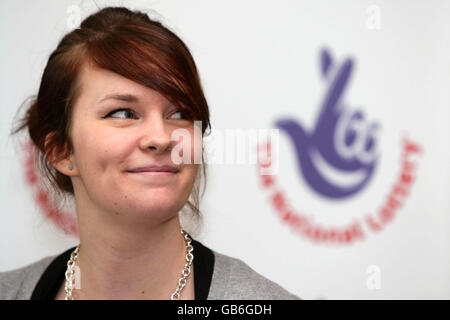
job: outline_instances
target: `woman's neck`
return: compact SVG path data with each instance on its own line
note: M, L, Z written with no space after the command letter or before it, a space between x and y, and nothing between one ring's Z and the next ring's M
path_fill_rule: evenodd
M79 215L80 247L77 264L80 270L80 290L73 290L74 299L168 299L175 290L185 262L186 249L184 238L181 233L178 216L177 214L168 220L153 226L109 223L97 223L92 216L86 219ZM193 271L191 271L186 287L183 291L193 293Z

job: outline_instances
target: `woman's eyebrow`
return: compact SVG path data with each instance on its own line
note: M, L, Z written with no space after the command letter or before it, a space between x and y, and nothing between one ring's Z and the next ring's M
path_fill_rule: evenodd
M137 96L130 94L108 94L99 101L99 103L109 99L112 99L127 102L135 102L135 103L139 102L139 100Z

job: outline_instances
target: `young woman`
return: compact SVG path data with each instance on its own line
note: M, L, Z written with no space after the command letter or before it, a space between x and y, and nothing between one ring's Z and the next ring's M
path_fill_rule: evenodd
M15 132L26 129L40 154L43 172L57 192L73 196L76 206L80 244L57 256L48 257L20 269L0 273L0 299L299 299L278 285L255 272L242 261L211 250L195 240L180 227L179 211L187 205L195 215L199 215L199 179L206 173L204 164L194 161L198 157L203 160L202 136L210 126L208 107L193 58L183 41L167 28L140 12L115 7L103 9L85 19L78 28L65 36L50 56L43 74L38 94Z

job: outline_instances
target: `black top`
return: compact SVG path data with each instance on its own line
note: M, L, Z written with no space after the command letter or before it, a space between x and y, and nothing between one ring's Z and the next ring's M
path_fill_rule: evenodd
M54 300L59 289L65 279L65 274L67 267L67 261L69 260L71 252L77 247L73 247L62 253L53 260L43 273L32 293L30 300ZM206 247L191 237L194 257L193 261L194 265L194 274L195 300L206 300L209 293L214 267L214 255L211 249Z

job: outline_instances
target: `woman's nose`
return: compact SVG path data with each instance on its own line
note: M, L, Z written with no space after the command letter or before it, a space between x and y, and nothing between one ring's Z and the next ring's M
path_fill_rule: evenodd
M150 121L146 121L143 125L142 131L142 136L140 139L140 149L149 149L153 150L157 153L163 153L171 150L174 145L174 141L171 140L171 135L169 125L164 123L164 119L160 118L161 119L154 119Z

